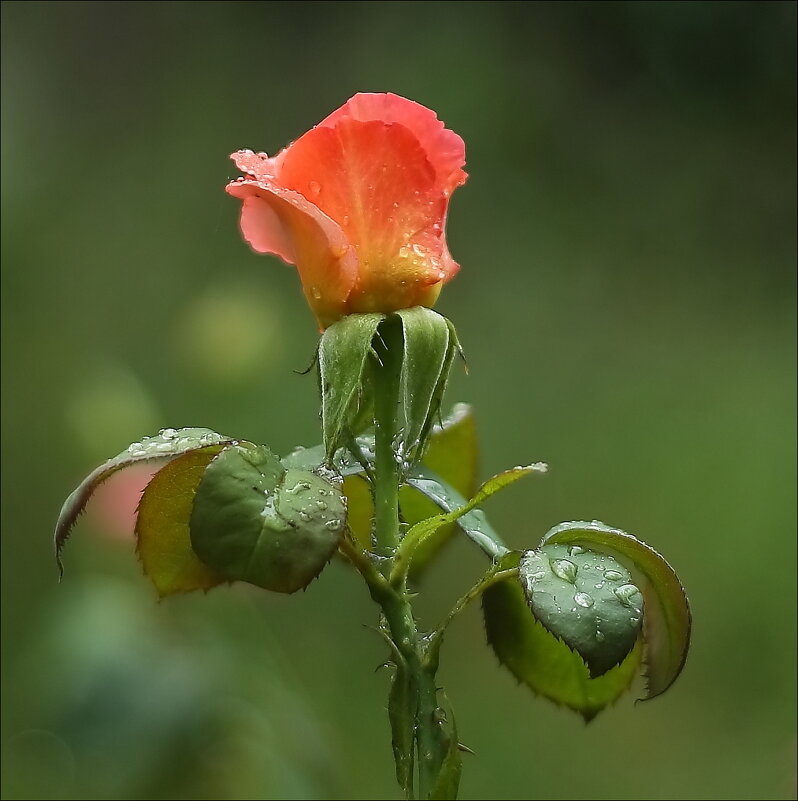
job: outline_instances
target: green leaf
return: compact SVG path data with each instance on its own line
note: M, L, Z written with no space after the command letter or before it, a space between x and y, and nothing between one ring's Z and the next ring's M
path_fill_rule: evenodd
M324 463L326 453L323 445L318 445L311 447L299 446L280 460L286 469L307 469L312 470ZM333 465L341 475L355 474L363 470L358 466L349 473L345 473L340 467L337 457Z
M344 499L339 489L319 474L305 470L285 469L278 459L263 445L253 449L228 447L209 464L197 490L190 522L191 546L203 562L229 580L242 580L276 592L291 593L307 586L321 571L335 552L345 525L346 510Z
M466 505L468 500L435 474L421 466L415 466L406 477L406 483L420 492L437 506L447 512L452 512ZM483 512L477 509L463 515L456 520L456 524L471 541L492 558L497 558L504 554L507 550L497 532L492 528ZM426 540L420 544L419 549L423 552ZM437 536L436 532L429 537Z
M176 430L168 428L151 437L147 437L130 445L127 449L93 470L67 498L60 512L54 535L55 554L60 573L63 576L63 565L61 559L61 553L74 524L94 492L101 484L117 471L144 461L171 458L192 451L211 446L232 443L233 439L204 428L184 428Z
M408 531L397 550L394 568L392 572L392 580L397 581L405 576L416 548L443 526L454 522L484 502L487 498L523 477L535 473L545 473L548 469L542 462L531 465L515 467L493 476L484 483L471 500L454 510L420 521ZM471 538L493 558L499 558L506 553L507 549L492 540ZM420 481L416 479L412 484L424 492L424 480Z
M656 551L627 532L609 527L597 521L590 522L576 521L561 524L547 532L541 545L567 544L580 546L611 555L629 568L636 583L642 591L645 604L643 631L646 646L647 698L652 698L665 692L677 678L684 666L689 648L691 625L691 614L685 591L674 570Z
M145 575L149 577L161 597L176 593L200 589L207 590L226 580L202 563L192 549L189 530L189 521L197 487L209 462L219 453L220 447L216 446L188 452L172 460L156 473L147 486L139 503L136 524L137 549Z
M432 471L465 499L470 499L477 488L477 436L475 420L471 407L465 404L457 404L447 418L439 425L434 426L427 441L427 447L422 459L423 468ZM405 484L400 489L400 506L404 520L411 526L438 513L440 507L412 486ZM418 576L455 532L456 523L441 528L416 549L411 568L411 576ZM452 507L462 505L465 500Z
M420 306L395 312L402 322L403 340L403 357L400 378L401 410L400 441L400 453L409 462L413 463L423 450L428 433L439 410L455 351L455 346L450 330L450 323L443 317L430 309Z
M456 723L453 712L449 710L449 716L452 722L452 732L447 738L448 742L446 755L437 777L428 797L432 801L450 801L457 798L462 771L461 748L459 742Z
M388 703L388 710L392 736L392 747L394 755L397 782L410 798L408 790L412 790L414 759L414 744L415 740L414 719L408 711L412 708L411 699L411 685L407 669L403 659L399 657L395 662L396 669L391 681Z
M386 318L381 314L352 314L344 317L325 330L319 344L318 359L322 401L322 425L326 457L331 459L336 450L342 443L345 434L359 415L360 406L366 405L366 398L362 404L364 376L368 357L372 350L372 342L380 322Z
M519 577L532 613L545 628L582 656L592 677L602 675L621 662L633 648L639 636L643 614L643 596L632 582L629 572L614 559L577 546L549 545L537 550L526 551L520 560Z
M372 493L361 465L340 449L333 460L333 468L344 478L342 492L346 498L347 512L347 524L354 540L362 550L370 550L372 546L372 532L374 516L374 509ZM323 445L310 448L299 447L282 459L283 467L290 468L312 470L318 469L324 462L325 454ZM373 457L373 438L361 438L357 440L366 447L372 447L370 452Z
M627 689L640 667L642 648L640 640L621 664L598 677L592 679L585 663L579 655L545 629L530 612L521 584L515 577L492 584L483 592L482 600L487 639L499 660L517 680L544 697L577 711L588 721L613 702ZM510 569L518 565L521 553L511 551L500 561L499 569Z

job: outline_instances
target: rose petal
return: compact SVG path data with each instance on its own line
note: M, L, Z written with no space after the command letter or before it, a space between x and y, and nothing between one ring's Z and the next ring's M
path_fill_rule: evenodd
M272 179L276 173L275 159L270 158L267 154L262 152L256 153L248 149L233 152L230 157L234 162L239 170L256 178Z
M349 303L349 311L388 311L414 304L414 295L452 274L456 269L446 250L442 232L448 198L438 185L435 172L414 134L402 125L376 121L360 122L343 116L333 127L316 127L295 142L284 152L277 181L311 201L341 226L347 238L358 250L359 264L358 282Z
M273 157L245 149L232 155L238 167L249 176L228 185L227 192L244 200L240 226L246 239L256 251L273 253L298 266L306 296L323 328L346 313L373 311L387 312L416 305L433 305L443 284L460 269L450 255L445 239L446 212L451 191L466 180L463 139L447 130L432 110L394 94L357 94L319 125Z
M258 252L272 253L297 266L306 297L322 329L345 313L347 298L357 278L357 256L340 227L317 207L300 194L280 186L264 177L259 180L239 180L229 183L226 188L227 193L243 200L241 218L241 229L245 239Z
M271 204L258 195L253 194L244 198L240 220L240 227L244 238L254 250L260 253L270 253L276 255L289 264L296 264L296 257L289 229L281 221Z
M392 93L358 93L318 125L332 128L342 119L347 118L360 121L378 120L387 123L400 123L414 134L436 172L438 185L449 193L466 181L467 174L461 169L465 163L465 146L462 138L452 131L445 128L444 123L438 119L434 111L422 105Z

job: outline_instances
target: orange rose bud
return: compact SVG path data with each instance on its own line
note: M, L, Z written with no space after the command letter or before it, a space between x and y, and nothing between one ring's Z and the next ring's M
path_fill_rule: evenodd
M466 180L464 140L446 128L430 109L393 94L358 94L274 157L244 149L231 155L237 166L246 175L228 184L225 191L243 201L240 224L243 236L256 252L275 254L298 269L306 297L322 329L350 313L389 312L418 305L433 306L443 285L460 269L449 253L444 234L449 195Z

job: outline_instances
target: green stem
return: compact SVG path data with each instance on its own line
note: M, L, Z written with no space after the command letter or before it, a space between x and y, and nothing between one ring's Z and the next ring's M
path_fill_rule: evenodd
M376 353L379 364L374 367L375 423L375 531L377 551L381 556L391 558L399 543L399 532L398 497L400 478L400 467L394 451L394 442L397 432L397 423L401 350L401 332L397 332L395 327L385 324L385 341L378 344Z
M425 642L418 632L405 579L392 586L385 582L370 582L372 595L382 608L392 641L402 658L409 682L409 690L401 716L412 732L416 748L418 772L418 798L427 800L446 756L446 739L438 717L436 670L424 662ZM375 534L377 552L384 560L381 566L382 575L387 577L394 566L394 558L400 542L399 489L402 475L394 444L397 435L401 364L403 343L401 329L389 322L380 326L380 334L375 341L375 351L378 363L374 366L373 379L375 418L375 461L374 468ZM406 791L408 799L413 797L413 776Z
M404 659L410 682L407 715L414 728L417 753L418 775L418 798L427 799L446 755L446 741L438 717L436 667L425 665L419 636L410 603L405 592L401 593L393 592L383 600L382 608L394 643Z

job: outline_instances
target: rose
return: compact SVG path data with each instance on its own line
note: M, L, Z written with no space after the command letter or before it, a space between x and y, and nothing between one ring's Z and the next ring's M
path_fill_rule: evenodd
M256 252L274 254L298 268L305 295L322 329L349 313L389 312L418 305L433 306L443 285L460 269L449 253L445 237L447 207L452 191L466 180L464 143L456 133L446 129L432 110L391 93L385 94L358 94L274 157L242 149L231 156L245 176L227 184L226 192L243 200L240 223L243 236Z

